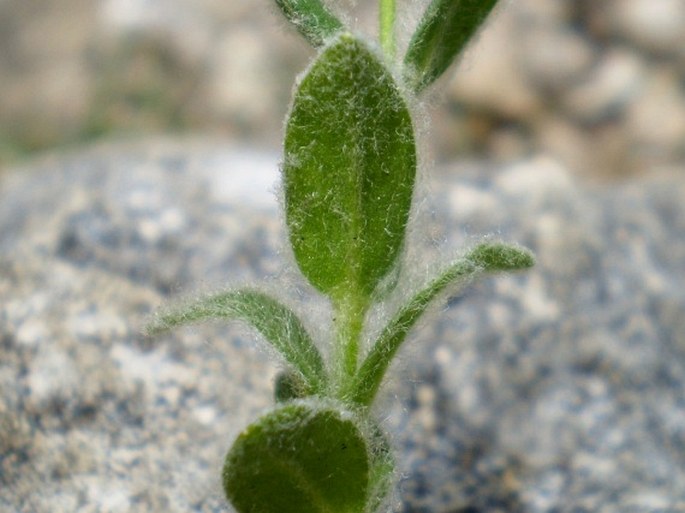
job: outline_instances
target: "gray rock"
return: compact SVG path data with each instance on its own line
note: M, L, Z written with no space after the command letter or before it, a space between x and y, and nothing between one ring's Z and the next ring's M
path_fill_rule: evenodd
M126 150L100 149L71 158L56 158L2 176L0 215L0 384L0 510L9 512L140 511L221 511L224 507L217 471L233 437L269 403L273 368L262 353L256 352L240 330L207 327L150 344L140 333L147 314L162 304L171 291L215 288L229 281L259 280L275 271L276 205L268 190L277 175L274 156L206 146L178 151L163 144L148 144Z
M250 334L235 326L211 325L182 330L154 342L139 335L146 316L172 297L249 281L265 281L309 320L327 322L324 307L291 271L273 190L277 175L276 156L213 144L148 142L137 146L102 147L68 156L49 158L0 177L0 511L211 512L226 511L218 480L222 459L234 436L270 404L275 366ZM530 274L491 278L450 299L447 310L424 321L404 350L376 411L396 445L401 477L394 510L410 512L679 512L685 508L685 259L685 174L681 172L604 189L582 188L553 160L539 158L498 170L483 162L434 171L421 187L431 195L416 214L407 266L413 276L400 289L413 288L421 278L420 268L437 266L460 248L490 233L534 248L540 263ZM374 317L380 320L395 304L391 300Z
M419 497L407 511L606 512L677 512L685 508L685 392L685 249L681 238L685 232L684 181L681 174L599 190L580 189L557 164L540 159L509 167L490 181L471 173L468 180L454 172L440 188L451 194L435 199L436 212L449 212L447 226L466 226L470 234L497 232L535 249L539 260L535 270L524 276L493 278L453 301L454 307L439 324L428 323L414 349L408 349L410 378L393 391L394 397L410 397L409 410L420 412L398 422L400 452L407 453L405 494Z

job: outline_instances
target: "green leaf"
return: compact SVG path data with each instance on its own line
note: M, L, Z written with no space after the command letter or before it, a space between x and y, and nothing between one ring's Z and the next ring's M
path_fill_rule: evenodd
M325 41L344 29L343 25L321 0L276 0L276 3L291 23L293 23L301 34L315 47L323 45Z
M463 286L480 274L503 271L513 271L526 269L534 266L534 257L530 251L521 247L498 242L485 242L478 245L453 263L426 287L414 296L395 316L386 326L367 355L354 380L349 398L352 402L367 405L373 401L389 364L409 332L434 299L440 295L448 286L455 285Z
M302 379L300 373L290 370L280 371L275 380L274 395L276 402L285 402L296 399L300 399L311 395L311 391L307 389L307 385Z
M344 34L324 49L299 85L286 127L284 173L286 220L295 257L302 272L316 288L341 302L366 303L377 285L393 266L401 250L410 209L416 170L416 154L412 123L407 106L390 73L376 54L352 36Z
M535 259L532 253L528 250L517 245L489 241L480 243L469 252L468 257L474 264L484 272L518 271L530 268L535 265Z
M187 305L161 313L146 327L147 334L154 335L176 327L211 319L232 319L246 322L262 334L264 338L280 352L288 363L300 372L308 388L314 393L324 390L327 382L323 361L319 352L298 317L288 308L276 300L261 292L255 290L246 289L234 291L229 291L201 298Z
M368 432L367 439L370 457L369 488L369 495L366 512L377 512L384 511L380 509L390 494L394 483L395 462L392 453L390 444L387 436L378 425L372 424L367 431Z
M405 68L405 79L413 90L418 93L440 77L463 49L497 3L497 0L432 0L412 37L404 60Z
M366 442L352 414L334 405L324 406L308 402L298 401L284 406L262 417L246 429L237 439L227 455L223 472L223 482L226 495L239 513L363 513L369 489L369 456Z

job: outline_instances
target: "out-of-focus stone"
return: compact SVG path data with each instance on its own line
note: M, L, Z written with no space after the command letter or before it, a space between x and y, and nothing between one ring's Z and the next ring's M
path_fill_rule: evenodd
M539 262L534 270L521 277L500 277L477 287L473 295L454 300L449 323L428 323L404 354L403 377L389 395L403 448L411 449L403 466L408 476L401 487L408 503L404 511L499 511L527 513L554 511L628 511L676 513L685 506L685 480L678 470L685 456L681 434L685 431L685 397L682 384L661 388L670 378L685 383L683 267L685 248L676 234L685 230L685 179L680 168L675 174L592 190L579 187L562 166L548 158L534 158L506 169L491 181L483 179L488 170L464 166L450 169L450 175L439 181L439 190L462 191L446 200L453 227L464 222L470 235L497 229L534 249ZM403 417L398 398L409 394L416 416ZM427 384L436 383L428 405L423 404ZM462 208L457 205L499 204L498 208ZM443 211L438 197L433 204L437 212ZM434 355L426 366L420 355ZM410 433L422 433L419 445Z
M608 2L607 19L616 33L628 40L634 42L648 51L667 54L680 53L685 43L685 4L680 0L612 0Z
M575 83L584 75L593 63L595 54L589 42L576 31L556 27L542 26L523 32L522 51L527 58L521 60L522 64L526 69L527 74L534 83L533 87L545 90L563 88Z
M66 0L62 6L48 0L29 2L9 0L0 4L0 113L0 138L19 142L27 148L39 148L58 143L63 140L76 137L87 120L89 103L93 98L95 77L90 74L86 59L97 32L96 11L91 2L80 0Z
M540 145L545 148L546 152L561 162L565 162L569 168L578 173L590 173L601 171L597 169L597 160L600 154L595 152L588 134L575 124L552 116L543 120L539 120L535 127Z
M6 0L0 3L0 114L0 160L52 146L111 135L173 131L227 134L275 146L279 143L294 79L315 52L288 23L272 0L236 1L202 0L109 0L98 2L79 0ZM616 178L627 172L649 173L661 165L674 166L683 162L683 154L672 141L679 136L678 119L667 119L662 130L636 135L635 120L657 110L661 90L678 105L685 97L681 84L685 65L685 4L679 0L610 0L602 1L542 0L501 1L459 63L427 94L448 103L435 101L434 134L427 142L439 161L466 155L501 159L518 158L540 151L563 157L568 167L587 175L603 168L606 177ZM339 0L330 5L354 30L375 39L377 31L377 3ZM398 8L398 60L404 51L429 0L415 0ZM562 145L545 131L550 127L563 127L573 138ZM574 158L571 147L586 148L594 155ZM672 83L651 87L666 74ZM593 169L580 169L582 159ZM670 118L681 115L677 105Z
M281 108L275 104L279 99L278 82L274 80L275 72L273 66L269 66L273 57L271 44L251 28L238 28L223 35L214 48L208 87L211 97L211 103L215 109L212 113L217 119L230 118L243 125L266 126L273 123L271 116ZM258 97L262 101L253 101Z
M538 98L531 90L527 83L527 79L520 64L520 47L512 44L517 32L512 18L501 13L488 26L470 46L456 70L455 75L449 87L449 97L452 101L493 112L509 117L522 118L533 115L539 107Z
M561 99L566 112L573 119L588 123L594 123L621 116L630 102L641 93L644 83L644 65L634 54L624 49L617 48L604 54L594 67L593 71L589 73L586 79L574 86L569 87L562 94Z
M560 27L566 24L573 13L573 0L555 0L551 1L545 0L520 0L514 5L506 6L515 9L515 14L520 21L526 25L544 25Z
M647 82L639 95L628 105L626 120L626 134L631 143L631 152L638 162L644 159L650 162L665 164L685 155L685 103L678 77L672 70L663 69L650 72Z

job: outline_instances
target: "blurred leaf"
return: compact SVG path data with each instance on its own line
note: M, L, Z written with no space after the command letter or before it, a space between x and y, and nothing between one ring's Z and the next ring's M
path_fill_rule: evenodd
M301 34L315 47L323 45L325 41L344 29L343 25L338 19L327 7L323 1L319 0L276 0L276 3L291 23L293 23Z
M404 60L405 68L405 78L412 89L417 93L439 78L462 51L497 3L497 0L432 0L412 37Z
M312 394L311 393L299 373L291 370L286 370L280 372L276 377L274 391L274 397L277 402L286 402L295 399L300 399Z

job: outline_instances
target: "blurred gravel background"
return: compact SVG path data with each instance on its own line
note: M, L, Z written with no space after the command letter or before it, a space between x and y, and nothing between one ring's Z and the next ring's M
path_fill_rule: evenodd
M294 78L313 54L297 34L288 29L270 0L0 0L0 167L42 150L77 145L99 138L132 137L152 133L211 134L277 148ZM428 109L434 121L429 146L432 157L439 162L462 156L486 156L505 161L545 152L582 176L606 179L682 165L685 155L685 0L504 0L490 23L460 63L459 69L435 88ZM343 0L331 3L363 29L374 31L374 0ZM398 2L401 13L420 12L426 0ZM410 32L410 15L405 13L405 36Z

